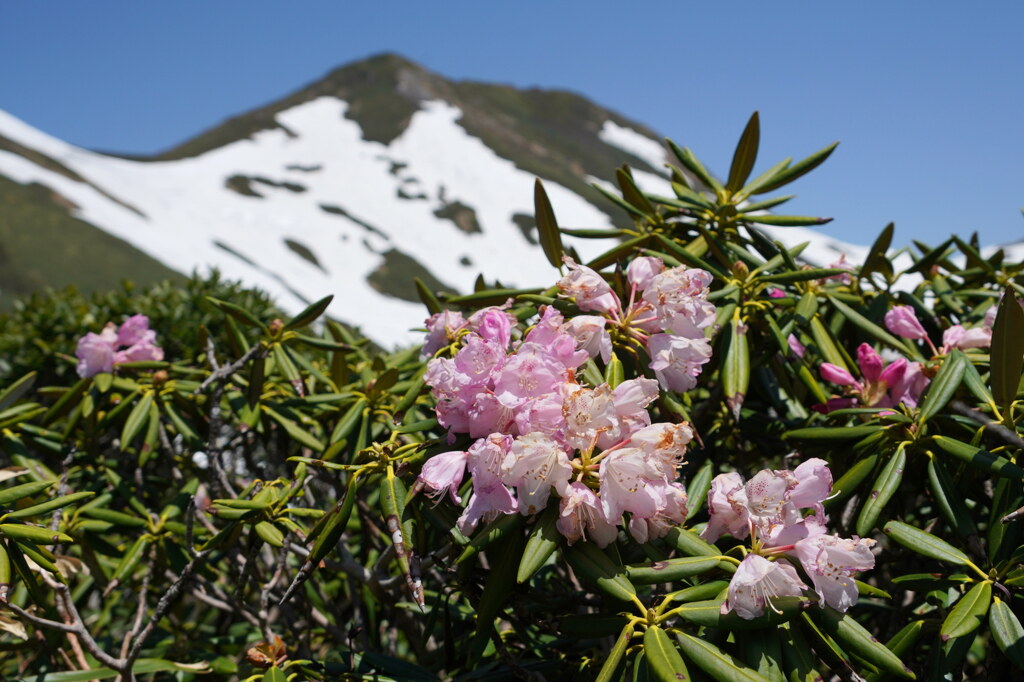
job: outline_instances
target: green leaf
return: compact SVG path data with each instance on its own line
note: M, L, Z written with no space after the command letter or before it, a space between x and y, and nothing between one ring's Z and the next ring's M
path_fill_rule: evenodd
M613 352L605 369L604 378L610 388L615 389L624 379L624 368L622 363L618 356Z
M756 110L750 118L743 132L735 150L731 164L728 179L725 187L728 192L733 194L740 190L749 177L756 161L759 145L759 114Z
M645 564L634 564L626 566L626 576L633 585L646 585L672 582L704 573L718 567L719 560L715 557L681 557Z
M689 477L689 483L687 487L687 496L689 509L687 515L687 521L702 510L714 476L714 467L710 459L699 468L697 472Z
M615 673L630 643L635 627L631 624L627 624L622 630L612 649L604 663L596 679L596 682L611 682L616 679Z
M329 295L309 305L299 313L289 320L284 326L284 330L289 330L302 328L308 326L322 315L333 300L334 295Z
M879 515L900 485L906 464L906 453L904 447L901 443L876 480L872 491L862 509L856 524L856 533L861 536L867 536L875 526Z
M254 529L258 536L267 543L275 547L281 548L283 545L284 534L279 528L269 521L261 521L255 524Z
M441 312L442 308L441 304L436 295L420 278L414 276L414 283L418 295L421 301L427 309L429 314L433 315Z
M709 556L719 557L723 554L717 547L705 541L692 531L678 527L674 527L665 535L665 541L686 556L696 557ZM719 568L730 573L735 572L735 565L727 561L720 561Z
M262 407L266 414L283 427L288 434L294 441L311 449L316 452L322 452L325 448L324 444L314 436L302 428L295 422L269 407L265 405Z
M833 485L833 495L825 500L826 509L838 504L849 497L874 469L879 457L876 453L857 460Z
M738 219L752 222L758 224L785 227L804 227L824 225L834 220L830 217L794 216L788 216L768 214L760 214L754 215L743 213L737 216Z
M967 367L971 363L959 349L953 349L944 361L941 367L929 386L921 405L917 424L923 424L940 411L948 403L963 380Z
M554 505L549 505L531 533L529 537L518 568L516 582L522 583L529 579L540 567L544 565L557 548L560 536L555 525L558 519L558 507Z
M937 537L931 534L901 522L895 521L889 521L882 530L897 542L922 555L938 560L959 565L965 565L969 563L969 558L963 552Z
M45 545L74 542L71 537L61 532L51 530L47 528L22 524L14 524L2 523L0 526L0 535L19 540L25 540L33 543Z
M821 279L848 272L848 271L842 268L809 268L795 271L769 275L762 275L757 279L767 282L781 284L813 280Z
M190 664L178 663L162 659L146 658L140 658L135 661L132 672L138 675L147 675L159 672L178 671L192 674L209 672L209 667L207 663ZM117 677L120 673L112 669L104 667L99 667L86 670L55 672L32 678L34 682L86 682Z
M988 611L992 596L992 582L987 580L978 583L961 598L947 616L940 630L941 639L945 641L953 638L962 637L974 632L980 625L983 618Z
M721 595L713 599L690 602L673 610L679 617L687 621L703 627L710 627L726 631L758 629L787 622L807 608L810 603L806 598L789 596L772 598L773 609L767 610L764 614L753 619L745 619L733 612L721 613L725 597Z
M516 583L516 573L524 547L522 534L516 531L506 541L496 545L497 550L494 556L488 555L491 560L491 568L479 602L476 608L476 631L469 645L471 666L479 659L490 640L492 630L505 605L511 597Z
M750 191L751 195L762 194L777 189L795 180L814 169L826 160L838 145L837 141L797 163L782 170L775 175L772 180L762 185L755 190Z
M957 489L949 473L941 459L930 457L928 464L928 475L932 492L936 502L946 519L948 524L963 538L977 532L970 513L965 504L963 491Z
M564 252L556 219L551 204L540 180L538 178L535 182L534 200L535 206L535 219L537 224L539 240L543 251L548 261L553 267L558 268L562 267L562 256Z
M826 361L841 368L849 370L849 366L844 355L823 322L820 314L815 314L810 321L810 331L816 345L820 353ZM799 310L800 304L797 305Z
M890 222L881 232L869 250L868 255L858 273L859 278L865 278L874 272L879 272L885 277L887 281L891 279L893 272L892 265L886 255L891 243L894 232L894 223Z
M734 312L728 328L728 336L722 341L726 344L725 358L721 368L722 381L725 392L726 402L734 417L737 421L749 386L750 374L750 356L747 335L747 328L740 317L739 307Z
M666 139L666 142L675 155L687 170L694 174L706 187L717 193L723 191L724 189L721 183L711 175L703 165L689 149L680 147L670 139Z
M655 213L655 209L636 185L628 166L624 166L616 170L616 179L623 194L623 198L629 203L639 209L646 215L651 215Z
M56 481L35 481L0 490L0 508L7 508L11 506L13 502L38 494L53 485Z
M978 447L944 436L938 435L933 437L934 442L943 451L982 471L1010 479L1019 479L1024 478L1024 469L1007 459Z
M614 598L623 601L632 602L636 595L636 591L633 585L626 576L626 572L624 567L613 562L604 552L590 541L577 543L565 549L563 553L577 575L594 584L605 593Z
M994 640L1001 651L1019 668L1024 668L1024 628L1008 604L1004 603L997 595L993 600L989 615L989 626Z
M872 322L833 295L828 295L830 302L852 323L876 339L891 346L916 360L922 360L923 358L920 352L915 346L905 343L891 334L886 330Z
M94 492L87 491L61 496L48 501L27 507L3 515L0 519L4 520L9 519L19 519L38 515L48 513L80 500L93 496Z
M1018 389L1024 364L1024 313L1011 287L1007 286L1002 300L999 305L992 331L992 341L990 351L990 381L994 398L999 405L1007 408L1014 399Z
M243 324L257 328L266 333L268 332L266 325L257 318L249 311L233 303L217 299L213 297L207 296L206 300L222 311Z
M132 409L126 420L122 430L120 442L122 452L127 451L131 446L132 442L137 436L144 426L148 424L150 417L150 407L153 402L153 392L146 391Z
M262 682L287 682L287 675L283 670L275 665L268 669L264 674L262 678Z
M895 675L914 680L915 676L902 662L899 657L883 645L867 630L849 615L840 613L829 607L823 609L814 609L809 613L816 613L815 619L825 632L849 651L856 654L880 669Z
M0 391L0 410L4 410L25 395L31 389L35 382L38 372L32 371L19 378L2 391Z
M880 431L887 427L880 424L867 425L848 427L810 427L792 430L784 433L782 437L788 440L813 441L835 441L860 439Z
M677 638L679 645L686 657L713 678L722 682L768 682L766 678L746 666L741 662L704 639L700 639L685 633L680 633Z
M689 673L682 658L666 632L656 625L649 625L643 637L645 661L653 679L663 682L678 682L682 680L689 680Z

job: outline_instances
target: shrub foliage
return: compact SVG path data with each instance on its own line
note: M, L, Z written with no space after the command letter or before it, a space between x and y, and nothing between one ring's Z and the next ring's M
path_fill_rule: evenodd
M437 408L438 384L420 347L386 353L323 315L329 297L286 320L264 296L218 278L85 298L72 293L36 295L3 320L0 410L0 675L43 680L156 679L657 679L775 680L997 677L1024 668L1024 632L1019 619L1024 550L1017 510L1023 507L1019 386L1024 355L1021 269L998 252L983 257L975 237L891 251L892 225L883 230L863 263L820 268L801 264L802 245L787 250L759 227L819 225L824 220L778 213L788 197L766 197L824 162L834 145L796 163L786 159L752 178L760 132L756 113L741 138L725 182L713 177L691 151L674 146L673 198L642 192L624 166L613 200L633 223L624 231L561 230L538 182L536 224L555 284L565 273L561 232L608 241L608 251L587 263L621 302L632 300L630 264L640 256L707 273L714 320L703 338L712 352L688 391L664 379L645 412L654 424L687 424L694 434L675 482L685 487L687 505L655 523L628 506L606 545L561 533L568 488L553 488L532 511L519 488L519 513L487 513L475 528L457 521L482 484L457 477L450 495L432 495L440 484L420 472L433 457L468 451L475 440ZM818 514L836 536L873 540L874 568L856 576L859 601L842 612L823 602L807 567L736 529L701 537L722 473L790 472L811 459L828 466L835 481ZM502 310L515 322L512 349L555 312L567 322L597 310L582 289L495 290L481 280L477 292L456 297L418 287L428 312ZM77 338L138 313L147 315L165 354L163 362L132 362L80 379L73 358ZM587 389L658 377L648 339L607 321L611 353L594 352L565 379ZM763 593L761 616L738 613L729 581L756 554L803 582L797 597ZM454 325L431 352L439 360L456 359L474 334ZM917 379L899 391L880 377L883 366L904 366ZM584 461L579 482L611 465Z

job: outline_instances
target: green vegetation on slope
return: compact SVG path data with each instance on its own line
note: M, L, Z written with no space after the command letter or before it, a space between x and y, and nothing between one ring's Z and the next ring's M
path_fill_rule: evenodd
M0 177L0 260L0 308L9 309L15 297L49 286L59 288L73 283L86 293L115 287L124 278L146 286L163 279L180 277L177 273L123 241L69 214L74 207L67 199L40 184L22 185Z

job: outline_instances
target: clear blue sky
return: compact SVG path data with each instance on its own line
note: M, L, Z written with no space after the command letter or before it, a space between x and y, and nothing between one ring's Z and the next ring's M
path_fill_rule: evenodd
M985 244L1024 240L1024 132L1024 2L785 2L769 3L546 1L495 2L452 0L417 2L175 0L171 2L9 2L0 4L0 107L49 133L85 147L139 153L163 150L230 116L278 98L342 64L382 51L396 51L447 77L574 90L692 148L718 173L725 173L734 143L752 111L761 110L762 126L761 169L785 156L801 157L839 138L843 143L825 166L795 185L794 211L835 217L827 233L865 244L890 220L896 222L898 243L921 239L936 243L952 232L978 231Z

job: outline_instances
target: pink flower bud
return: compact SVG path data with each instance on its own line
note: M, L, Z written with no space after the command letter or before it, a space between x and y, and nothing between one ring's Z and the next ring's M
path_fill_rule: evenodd
M846 370L830 363L823 363L820 367L819 371L823 379L832 383L843 386L858 384L857 380Z
M648 287L655 276L664 271L664 264L659 258L653 257L638 257L631 262L627 269L627 278L631 285L642 291Z
M926 338L927 334L917 318L913 308L909 306L896 306L885 314L885 324L889 331L904 338L918 340Z
M878 380L881 375L883 366L883 361L880 355L868 344L863 343L857 348L858 364L865 379L872 382Z
M454 451L435 455L424 464L418 479L436 495L442 495L447 491L453 503L460 504L462 499L456 494L465 472L468 453L464 451Z

